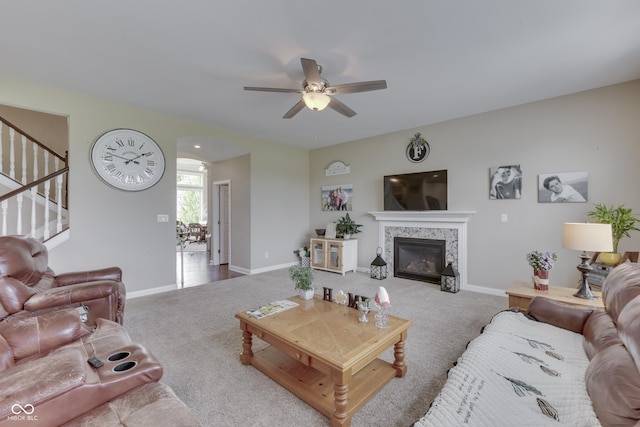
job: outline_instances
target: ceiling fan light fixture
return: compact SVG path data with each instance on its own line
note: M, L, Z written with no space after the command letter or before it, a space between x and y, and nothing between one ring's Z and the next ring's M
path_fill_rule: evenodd
M303 95L303 99L307 107L315 111L320 111L326 108L332 99L327 95L323 93L317 92L305 92Z

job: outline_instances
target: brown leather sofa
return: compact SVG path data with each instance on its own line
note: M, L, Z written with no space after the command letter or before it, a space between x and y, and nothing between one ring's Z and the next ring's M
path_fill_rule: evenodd
M56 275L48 265L48 251L43 243L35 239L22 236L0 236L0 318L23 311L36 311L49 308L72 305L85 305L88 309L88 326L94 326L98 318L111 320L123 325L126 291L122 279L122 270L117 267Z
M605 308L595 309L564 304L542 297L534 297L529 308L529 314L540 321L580 333L584 336L584 349L590 361L585 374L587 390L598 418L603 426L640 426L640 263L626 263L620 265L611 271L603 284L603 301Z
M425 414L412 427L515 425L540 426L577 426L640 427L640 263L624 263L612 270L603 283L603 308L566 304L541 296L534 297L525 314L516 307L497 313L478 336L472 340L447 374L447 380Z
M41 312L22 312L7 317L0 322L0 426L10 425L23 426L32 421L39 426L120 426L127 425L146 426L167 425L200 426L199 422L167 386L158 383L164 370L156 358L142 346L131 342L129 336L120 324L101 318L97 319L95 329L83 323L83 307L71 307ZM93 366L87 361L94 356L103 362L103 366Z

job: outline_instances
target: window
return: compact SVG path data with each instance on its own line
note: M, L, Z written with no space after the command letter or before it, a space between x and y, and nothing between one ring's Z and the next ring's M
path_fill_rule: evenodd
M206 223L204 192L204 174L199 172L178 170L177 175L177 220L185 224L194 223Z

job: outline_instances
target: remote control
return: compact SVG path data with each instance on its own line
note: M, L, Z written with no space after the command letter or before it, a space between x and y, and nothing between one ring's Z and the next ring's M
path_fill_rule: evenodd
M98 368L104 365L104 363L98 358L94 356L88 359L88 363L92 365L93 367Z

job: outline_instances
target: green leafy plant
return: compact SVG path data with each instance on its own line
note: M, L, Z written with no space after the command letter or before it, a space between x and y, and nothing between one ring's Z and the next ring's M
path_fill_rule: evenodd
M614 254L618 252L618 242L624 237L630 237L629 231L640 231L636 226L638 219L632 212L632 209L625 208L623 204L616 207L603 204L596 204L594 210L587 212L588 216L593 218L597 222L611 224L612 230L613 250Z
M356 234L362 232L358 229L363 226L362 224L358 224L350 218L348 213L339 219L336 224L336 232L341 235L345 235L346 234L351 235Z
M290 267L288 271L290 277L294 283L294 288L302 290L312 290L313 288L312 284L314 276L314 272L312 268L298 265Z
M189 235L187 226L183 223L180 221L176 221L176 243L184 248L186 247L188 240L188 235Z

